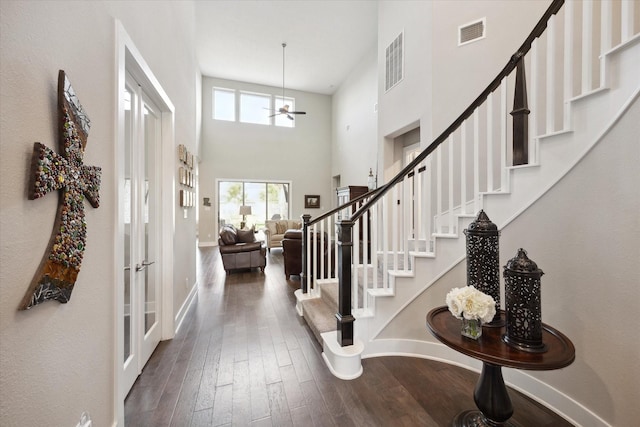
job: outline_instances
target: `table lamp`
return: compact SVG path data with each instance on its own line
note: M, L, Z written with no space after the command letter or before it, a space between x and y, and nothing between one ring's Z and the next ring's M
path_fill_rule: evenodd
M243 205L240 206L239 214L242 215L243 219L240 225L241 229L245 228L246 222L246 215L251 215L252 213L251 206Z

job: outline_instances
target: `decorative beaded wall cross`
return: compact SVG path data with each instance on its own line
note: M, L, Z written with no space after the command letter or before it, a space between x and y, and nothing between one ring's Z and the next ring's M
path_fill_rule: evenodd
M86 226L84 208L85 197L95 209L99 206L99 194L101 171L99 167L87 166L83 165L83 154L87 141L90 122L71 86L64 71L60 69L58 81L58 107L60 115L59 129L60 133L60 150L62 154L57 153L37 141L34 145L31 166L31 181L29 185L29 199L37 199L54 190L62 190L57 215L48 249L34 278L18 309L25 310L48 300L56 300L62 303L68 302L81 266L86 240Z

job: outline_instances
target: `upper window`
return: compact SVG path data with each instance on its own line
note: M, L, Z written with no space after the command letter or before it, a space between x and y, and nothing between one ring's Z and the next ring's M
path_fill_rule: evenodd
M250 123L268 125L270 124L269 111L270 111L271 97L268 95L253 93L241 92L240 97L240 121L244 123Z
M217 120L234 121L236 120L235 107L235 92L233 89L215 88L213 90L213 118Z
M295 127L295 121L290 119L286 114L279 114L279 109L286 105L289 111L295 111L295 98L284 97L275 95L251 92L237 91L233 89L214 87L212 101L213 119L227 121L238 121L242 123L246 123L268 125L272 125L291 128ZM236 96L236 92L239 92L239 96Z

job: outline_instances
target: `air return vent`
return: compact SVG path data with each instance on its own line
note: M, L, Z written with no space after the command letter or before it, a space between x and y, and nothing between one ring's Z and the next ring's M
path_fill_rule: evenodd
M386 49L386 67L385 90L386 92L401 81L403 77L403 64L404 60L403 55L404 55L403 44L403 33L400 33L397 37Z
M463 45L469 43L485 38L486 26L486 17L479 20L459 27L458 38L458 46Z

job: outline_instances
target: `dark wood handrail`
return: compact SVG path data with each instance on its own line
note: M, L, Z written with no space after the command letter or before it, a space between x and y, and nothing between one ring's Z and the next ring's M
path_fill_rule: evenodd
M353 199L351 199L347 202L309 221L308 226L315 224L323 220L345 208L349 205L352 205L376 193L382 189L382 187L374 189Z
M384 186L380 187L378 192L369 200L358 209L351 217L351 221L356 221L393 187L407 175L440 145L467 119L472 115L475 109L482 105L489 95L499 87L502 80L510 74L516 67L521 58L530 50L532 42L537 38L541 36L547 26L547 23L550 17L558 12L564 3L564 0L554 0L519 49L511 57L507 63L500 72L494 79L474 101L465 109L463 113L422 152L410 163L388 182Z

